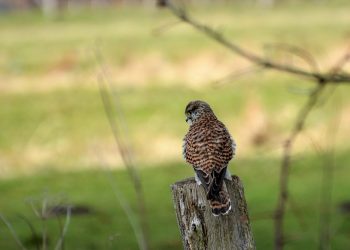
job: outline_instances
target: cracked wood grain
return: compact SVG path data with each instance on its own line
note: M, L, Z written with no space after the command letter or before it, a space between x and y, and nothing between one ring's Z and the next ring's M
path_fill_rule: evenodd
M214 217L211 212L203 187L197 185L193 177L177 182L171 186L176 214L177 220L179 226L185 250L201 249L218 250L216 249L229 250L238 250L255 249L255 245L250 225L246 201L245 202L243 186L241 182L237 176L232 176L232 181L226 180L226 186L232 202L232 208L229 214L224 216Z

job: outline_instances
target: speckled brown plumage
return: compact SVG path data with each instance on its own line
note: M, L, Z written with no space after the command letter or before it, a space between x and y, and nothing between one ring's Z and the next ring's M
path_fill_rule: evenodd
M226 174L228 162L233 158L235 151L235 144L224 124L219 121L208 104L202 101L192 101L187 105L185 113L190 126L189 130L184 139L184 143L183 152L185 160L192 165L200 181L207 193L207 197L211 206L214 215L225 214L230 210L230 201L228 196L223 187L223 180Z

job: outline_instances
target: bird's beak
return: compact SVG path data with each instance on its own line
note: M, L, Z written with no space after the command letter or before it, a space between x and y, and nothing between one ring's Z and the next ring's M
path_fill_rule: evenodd
M189 119L187 116L185 120L187 123Z

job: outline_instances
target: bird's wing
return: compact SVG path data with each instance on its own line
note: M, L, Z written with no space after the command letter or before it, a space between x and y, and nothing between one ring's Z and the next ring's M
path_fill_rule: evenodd
M207 150L209 155L210 173L211 178L208 189L207 196L208 199L214 199L218 197L219 193L222 189L223 182L226 172L229 161L233 158L235 151L235 144L230 135L224 124L218 121L213 125L208 141Z
M208 192L211 189L218 192L222 185L223 179L225 175L228 163L233 157L235 150L235 144L225 126L220 122L216 120L215 125L211 126L211 129L203 129L201 133L197 133L199 130L190 130L188 134L185 136L183 150L183 154L186 161L192 165L196 172L200 180Z
M215 125L210 135L208 149L211 153L210 157L213 165L212 168L218 173L220 173L222 169L227 168L229 161L234 157L236 145L225 126L219 120Z
M237 146L235 141L230 135L232 150L232 158L234 158L236 154L236 148Z
M186 139L186 135L184 139L183 138L182 152L183 157L186 161L186 148L187 144Z

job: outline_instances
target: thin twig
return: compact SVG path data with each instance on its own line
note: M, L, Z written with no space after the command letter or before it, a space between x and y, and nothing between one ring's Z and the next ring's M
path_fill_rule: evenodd
M108 167L108 166L103 159L98 153L96 150L98 159L99 159L100 165L105 173L108 180L108 182L118 202L121 206L123 210L126 215L129 222L134 232L138 245L140 249L145 249L142 233L142 231L136 219L135 220L136 216L131 207L120 190L115 181L112 177L111 171Z
M30 229L32 234L32 238L35 239L39 236L38 235L33 225L30 221L29 219L22 215L19 215L19 219L20 218L27 224ZM38 241L35 240L34 242L37 250L40 250L40 246Z
M328 129L328 142L326 146L326 150L325 159L323 166L321 186L320 216L319 249L322 250L331 249L331 229L332 215L331 211L332 205L332 196L334 180L334 171L336 163L335 154L335 150L337 135L341 121L341 116L339 116L331 125ZM343 101L340 99L336 99L338 100Z
M33 202L33 200L28 200L28 202L34 214L39 218L40 218L40 214L38 210L36 208Z
M298 115L295 123L289 136L284 145L281 165L280 176L279 193L277 205L275 213L275 249L282 250L285 242L284 229L283 225L286 207L286 203L288 199L288 187L289 175L290 159L293 145L299 133L302 131L307 118L310 112L316 104L321 93L324 88L325 84L318 84L316 88L313 92L309 97L306 103L300 111Z
M58 215L57 213L56 216L58 223L60 235L62 235L63 231L63 228L62 223L60 217L59 213ZM64 250L64 240L62 243L61 250Z
M98 49L94 52L99 63L100 73L98 80L99 88L103 106L115 140L122 158L124 165L125 165L133 185L137 197L138 213L140 219L141 233L141 249L148 249L148 239L147 234L148 230L148 226L144 194L141 180L134 162L134 158L131 152L130 146L128 142L129 141L127 128L119 99L116 93L110 91L112 85L107 74L107 71L103 63L102 55ZM114 116L115 112L117 117Z
M331 208L332 195L333 179L333 171L335 163L335 159L334 152L329 152L328 159L324 162L322 174L321 189L320 215L320 220L319 218L320 223L319 242L319 249L322 250L330 249L330 238Z
M135 166L131 152L130 147L122 135L126 136L126 126L124 122L121 106L116 97L115 92L113 98L115 106L113 104L109 89L112 85L107 74L106 69L102 63L103 59L101 53L96 49L96 57L99 63L100 69L100 73L98 79L99 89L105 112L112 130L113 136L120 152L123 161L125 165L133 184L136 192L139 193L142 189L140 178ZM118 118L118 123L114 117L114 113L117 112Z
M331 74L336 74L341 71L346 64L350 61L350 45L349 48L348 48L346 53L340 57L340 58L337 62L332 68L330 71Z
M274 61L265 58L252 52L245 49L230 41L222 34L214 29L199 22L188 15L185 9L177 6L173 5L172 1L167 1L167 6L172 12L176 16L181 20L186 23L187 23L201 32L205 34L222 45L243 58L267 69L271 69L296 75L305 77L309 79L315 80L318 82L324 82L336 84L344 83L349 84L350 82L350 75L345 73L340 74L328 73L321 73L309 71L305 70L301 68L289 65L284 65Z
M63 228L62 232L58 241L56 245L55 250L57 250L62 249L64 238L68 230L69 224L70 224L71 212L71 207L69 206L68 205L67 210L66 219L65 224Z
M42 249L45 250L47 249L47 227L46 222L47 218L46 214L47 204L47 199L46 195L43 199L42 205L41 216L39 218L41 219L42 223Z
M318 73L319 71L319 67L313 55L309 52L302 48L298 47L297 46L284 43L274 43L272 44L268 44L264 47L269 48L271 48L284 51L289 53L298 57L304 61L310 66L310 70L311 70Z
M124 162L126 164L129 175L133 181L134 186L136 193L138 196L138 201L142 203L143 201L143 196L140 201L139 193L141 189L140 184L140 180L134 169L135 168L130 167L129 163L129 159L126 152L124 147L120 144L120 140L118 138L117 126L114 119L113 120L112 114L110 109L111 107L110 98L101 80L100 81L100 91L101 97L103 101L106 113L114 135L116 137L114 137L119 147L120 152ZM141 235L139 232L137 235L139 239L140 248L143 249L147 249L147 245L145 237L142 231ZM140 218L145 215L144 214L140 213ZM139 211L144 210L143 206ZM120 196L120 194L119 193L116 197ZM124 209L125 212L128 209ZM142 206L140 203L139 206ZM129 219L131 218L130 216Z
M18 247L23 250L27 250L26 249L20 240L16 232L10 223L11 222L8 222L6 218L0 213L0 220L6 225L15 241Z
M161 35L163 33L171 28L172 28L181 23L182 22L177 20L169 23L167 23L153 29L151 32L152 35L157 36Z
M228 82L233 81L245 76L262 71L263 69L262 67L256 66L255 65L244 69L234 71L229 74L225 76L220 79L215 80L212 84L217 85L222 85Z

